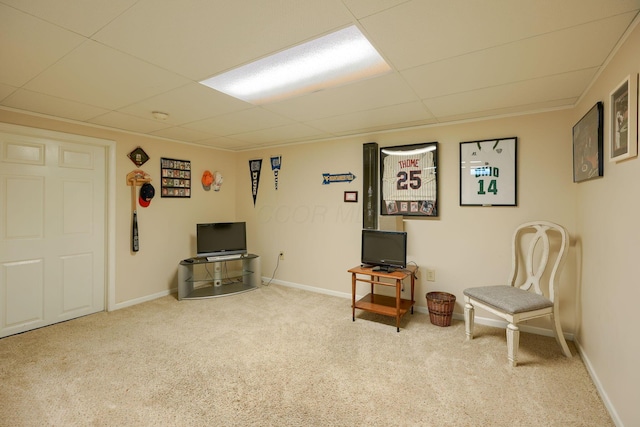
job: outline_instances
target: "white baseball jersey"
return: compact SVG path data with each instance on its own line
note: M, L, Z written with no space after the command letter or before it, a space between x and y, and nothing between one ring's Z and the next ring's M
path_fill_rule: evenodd
M390 155L384 158L383 165L382 192L383 201L405 201L436 200L436 186L434 158L434 151L423 152L422 150L415 150L413 151L407 151L407 154Z

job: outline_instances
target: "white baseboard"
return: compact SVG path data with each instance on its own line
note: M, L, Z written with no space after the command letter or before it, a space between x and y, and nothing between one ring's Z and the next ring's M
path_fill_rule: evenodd
M317 293L339 297L347 299L351 299L351 293L347 293L329 290L327 289L319 288L306 285L302 285L297 283L262 277L262 282L264 285L271 284L275 284L284 286L294 288L305 290Z
M154 300L163 297L167 296L173 293L177 293L177 288L171 290L160 292L155 294L149 295L143 297L130 300L119 303L115 303L114 305L110 307L108 311L113 311L146 302Z
M591 378L605 406L615 425L619 427L623 427L624 425L619 416L614 406L609 398L600 381L592 364L578 340L574 340L577 350L580 355Z

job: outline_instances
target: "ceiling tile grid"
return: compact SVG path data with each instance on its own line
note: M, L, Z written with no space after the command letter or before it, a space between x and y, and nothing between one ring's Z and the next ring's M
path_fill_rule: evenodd
M72 0L0 0L0 108L17 110L227 150L240 150L303 142L508 114L525 114L553 108L571 108L589 86L627 31L637 24L640 0L538 0L529 3L506 0L329 0L229 1L217 0L113 0L109 2L79 2ZM197 81L349 26L357 25L392 68L389 74L257 107L204 86ZM165 121L153 118L154 110L169 114Z

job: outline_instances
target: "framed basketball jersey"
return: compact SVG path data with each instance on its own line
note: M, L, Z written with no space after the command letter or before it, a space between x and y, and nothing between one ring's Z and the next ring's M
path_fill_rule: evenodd
M465 142L460 142L460 205L481 206L517 206L517 137Z
M438 216L437 193L437 142L399 146L380 148L381 187L380 210L381 215L425 216L434 217Z

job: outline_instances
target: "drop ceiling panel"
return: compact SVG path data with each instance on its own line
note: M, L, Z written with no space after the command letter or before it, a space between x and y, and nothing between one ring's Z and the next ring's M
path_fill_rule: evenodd
M439 117L444 117L462 114L538 104L550 100L567 100L566 106L575 101L582 92L582 88L594 77L594 70L585 70L558 75L471 91L430 99L422 100L433 114Z
M13 86L20 87L57 61L62 56L66 54L82 43L84 39L78 35L45 22L0 3L0 59L2 64L0 68L0 82Z
M415 125L416 123L425 124L435 122L435 118L429 113L421 102L411 102L413 103L402 104L370 110L335 116L309 122L310 125L314 127L330 133L337 134L356 133L364 130L373 131L383 129L398 123L409 124Z
M153 111L160 111L169 114L168 123L178 125L201 120L209 117L250 108L252 105L209 88L198 83L191 83L186 85L152 97L120 109L121 112L149 119Z
M207 133L181 127L176 126L151 132L152 134L157 136L175 140L180 141L193 142L197 141L201 141L209 139L214 135Z
M588 22L603 17L638 9L638 1L620 0L603 2L599 0L572 0L560 2L550 0L526 2L495 0L472 2L466 0L432 1L421 1L415 0L398 6L362 20L362 24L384 55L392 61L398 70L402 70L456 56Z
M104 126L140 133L150 133L169 127L167 124L159 121L147 120L114 111L88 120L88 122Z
M21 0L2 0L2 3L6 4L54 24L86 36L90 36L134 4L136 0L83 1L71 0L31 0L27 1Z
M24 88L108 109L116 109L188 83L189 81L179 76L95 42L87 41L82 45L27 84Z
M2 105L18 109L40 113L64 118L74 120L84 121L97 116L107 113L108 110L44 94L20 89L2 101Z
M386 106L401 104L418 100L417 96L400 76L396 74L387 74L387 75L340 87L326 90L274 104L263 106L268 109L299 121L307 121L365 110L369 110Z
M344 3L357 18L363 18L404 3L410 2L408 0L343 0Z
M502 84L600 66L608 55L610 46L616 43L633 18L634 14L625 14L610 18L574 27L561 31L542 35L410 69L401 73L421 98L429 98Z
M570 108L578 100L574 96L573 98L550 100L528 104L495 108L490 110L476 111L439 117L439 123L443 123L459 121L463 121L477 119L481 120L490 115L494 117L529 114L534 113L552 110L556 110Z
M276 2L256 1L252 2L202 1L188 3L193 7L186 7L184 2L164 0L141 0L127 12L93 37L99 41L195 80L201 80L223 71L328 32L350 24L352 18L340 0L309 1L283 0Z
M16 91L16 88L12 86L0 83L0 105L4 105L3 100Z
M331 135L309 126L302 124L295 124L274 128L233 135L233 138L245 142L260 145L270 143L278 144L303 139L314 139L330 137Z
M214 132L221 136L236 134L264 129L267 129L294 123L293 121L275 113L264 109L260 107L253 107L253 108L241 111L223 115L192 123L186 124L185 127L192 129L209 132Z
M255 147L255 144L239 141L231 138L223 137L217 137L209 139L206 140L198 141L198 144L222 149L233 150L231 151L247 149Z

